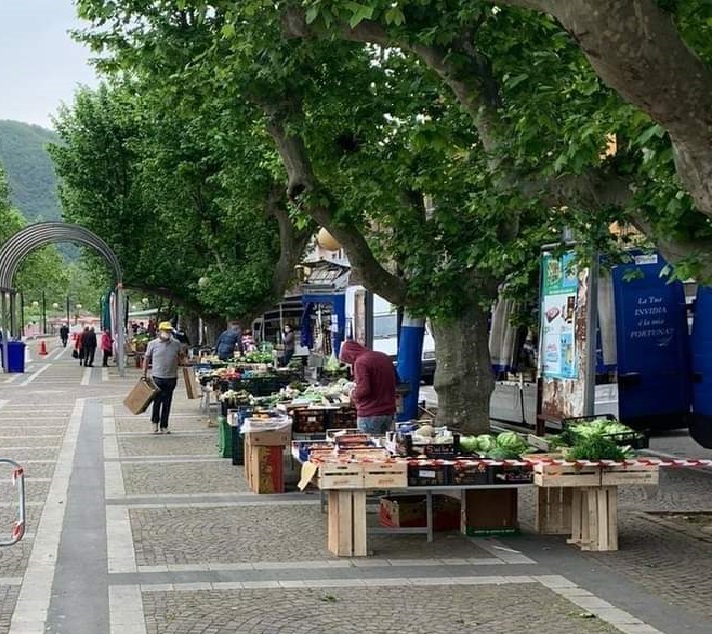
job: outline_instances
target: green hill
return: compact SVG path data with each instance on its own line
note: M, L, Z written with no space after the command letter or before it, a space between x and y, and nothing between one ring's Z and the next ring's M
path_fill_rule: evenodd
M53 220L61 218L61 210L57 194L57 181L52 161L46 149L46 145L59 139L53 131L34 125L14 121L0 120L0 162L4 169L11 191L11 201L30 222L38 220Z

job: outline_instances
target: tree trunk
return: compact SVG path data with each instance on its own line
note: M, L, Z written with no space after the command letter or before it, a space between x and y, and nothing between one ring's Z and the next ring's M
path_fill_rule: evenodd
M204 324L206 333L203 345L206 347L214 347L217 340L220 335L225 329L227 325L226 317L214 315L208 315L202 317Z
M490 427L489 420L489 404L494 385L489 349L488 320L489 312L474 304L458 318L449 320L434 320L432 325L436 344L437 360L434 385L438 398L437 423L471 434L487 433Z
M188 338L191 347L197 346L199 342L199 319L197 314L185 310L181 317L181 324L185 333Z

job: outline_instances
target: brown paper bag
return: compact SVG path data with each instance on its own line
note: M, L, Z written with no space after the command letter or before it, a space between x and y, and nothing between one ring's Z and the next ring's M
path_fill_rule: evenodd
M160 390L150 378L141 378L138 382L132 389L128 396L124 400L124 404L135 416L145 412Z
M187 394L187 398L191 400L200 398L201 394L201 389L193 368L186 366L182 366L182 372Z

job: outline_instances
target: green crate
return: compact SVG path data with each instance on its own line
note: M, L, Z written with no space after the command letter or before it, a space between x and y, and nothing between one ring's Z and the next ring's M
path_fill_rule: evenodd
M232 428L227 423L227 419L221 415L218 419L219 431L219 445L220 457L225 458L232 458Z

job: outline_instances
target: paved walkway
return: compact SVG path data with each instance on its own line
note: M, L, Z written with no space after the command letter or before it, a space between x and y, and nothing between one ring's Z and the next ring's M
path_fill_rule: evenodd
M432 545L419 536L382 536L369 542L375 556L364 560L336 559L326 550L326 524L315 495L294 493L260 497L248 492L241 469L217 457L217 430L207 427L196 401L187 401L179 384L171 436L153 435L147 416L129 416L121 402L136 378L135 370L122 380L113 369L81 369L65 350L52 349L48 358L32 363L24 376L0 376L0 455L20 461L27 469L29 533L20 545L0 550L0 634L191 634L360 633L407 632L415 634L541 632L708 634L712 631L712 557L707 533L660 511L710 510L710 473L681 470L664 473L659 491L632 487L621 496L621 552L586 555L565 544L563 538L542 538L526 530L522 536L499 540L469 539L456 534L440 534ZM0 528L10 526L12 492L5 479L0 480ZM525 529L532 521L532 490L522 490L520 507Z

